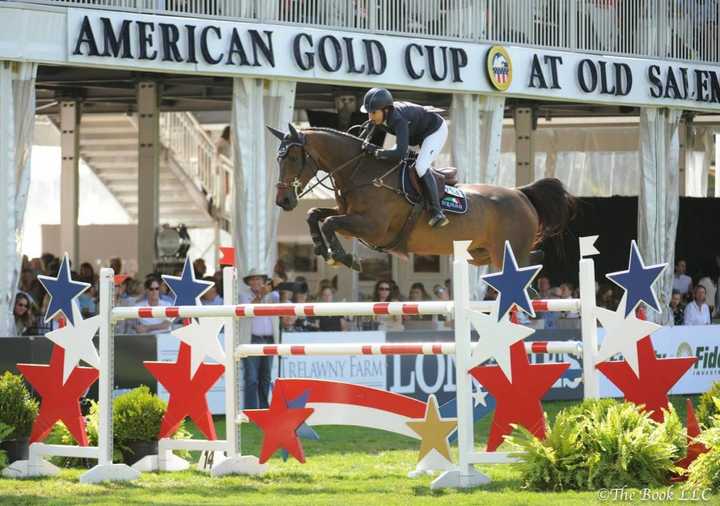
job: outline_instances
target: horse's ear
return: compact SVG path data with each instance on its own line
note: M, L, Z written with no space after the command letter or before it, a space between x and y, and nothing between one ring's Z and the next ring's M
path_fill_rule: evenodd
M300 139L298 132L292 124L293 123L288 123L289 131L290 135L292 139Z
M274 128L266 124L266 128L277 138L281 141L285 139L286 134L285 133Z

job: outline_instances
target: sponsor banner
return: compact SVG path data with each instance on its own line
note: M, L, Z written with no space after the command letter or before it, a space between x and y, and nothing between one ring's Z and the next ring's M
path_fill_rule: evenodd
M351 383L383 389L386 389L386 357L381 355L362 355L358 356L302 356L280 357L280 376L284 378L303 378L339 381ZM372 331L370 332L292 332L284 333L282 337L283 344L353 343L382 343L386 340L384 331Z

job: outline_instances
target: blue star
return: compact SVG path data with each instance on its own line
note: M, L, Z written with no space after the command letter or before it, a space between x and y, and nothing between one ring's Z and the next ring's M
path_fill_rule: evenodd
M481 278L498 292L499 308L497 317L499 322L515 304L530 315L535 316L533 308L527 293L527 289L534 278L542 268L541 265L518 268L518 266L511 247L509 241L505 241L503 268L501 272L484 276Z
M627 300L625 312L625 317L635 310L640 302L644 302L656 311L661 312L657 297L652 287L653 284L667 266L667 263L653 265L646 267L641 256L640 256L636 242L633 240L631 244L631 249L628 270L611 273L607 273L606 277L627 291Z
M296 433L299 438L310 440L320 440L319 436L312 427L305 422L303 422L297 429ZM288 408L305 408L311 390L307 390L295 399L287 401ZM281 455L284 461L287 461L289 455L286 449L281 449Z
M200 305L199 297L209 290L214 283L207 281L197 281L195 277L194 272L188 256L186 258L181 277L166 275L162 275L163 279L175 296L174 306L181 306Z
M72 304L73 301L90 286L90 284L81 282L72 281L70 273L70 263L66 253L61 263L57 278L41 275L36 276L50 296L50 301L45 318L45 322L48 322L61 312L66 320L74 327Z

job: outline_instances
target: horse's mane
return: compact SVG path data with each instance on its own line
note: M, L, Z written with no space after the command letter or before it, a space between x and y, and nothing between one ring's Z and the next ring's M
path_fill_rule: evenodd
M323 132L333 134L347 138L358 142L362 142L364 140L354 135L347 132L342 131L326 127L309 127L302 130L304 132Z

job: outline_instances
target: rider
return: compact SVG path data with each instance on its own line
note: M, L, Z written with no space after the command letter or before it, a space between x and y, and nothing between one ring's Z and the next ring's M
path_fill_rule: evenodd
M432 163L440 152L447 138L448 129L445 120L438 114L422 106L408 102L395 102L389 90L382 88L372 88L365 95L361 111L368 113L369 119L359 137L363 138L371 138L374 127L378 127L396 136L396 145L391 149L379 149L376 145L366 142L363 149L368 153L382 159L405 160L409 145L419 145L420 149L415 164L415 169L423 187L425 195L430 205L431 218L428 223L432 227L441 227L450 223L441 209L437 186L430 169Z

